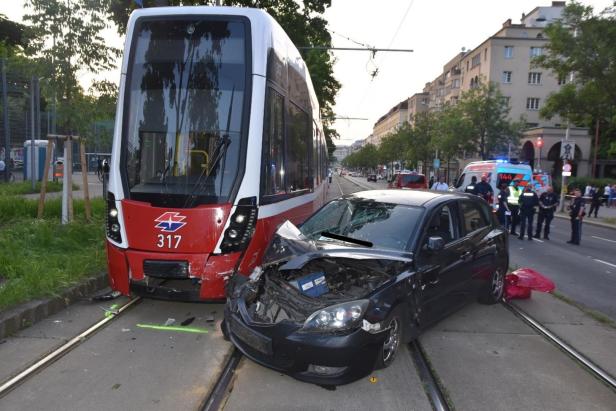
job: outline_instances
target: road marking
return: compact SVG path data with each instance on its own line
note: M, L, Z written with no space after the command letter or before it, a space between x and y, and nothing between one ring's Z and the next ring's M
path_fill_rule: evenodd
M601 263L605 264L614 268L616 268L616 264L613 264L599 259L593 258L593 260Z
M337 177L336 182L339 188L341 195L344 195L344 193L339 182L338 178Z
M594 236L591 237L598 239L614 243L616 243L616 241L614 240L607 239L602 237L592 235Z

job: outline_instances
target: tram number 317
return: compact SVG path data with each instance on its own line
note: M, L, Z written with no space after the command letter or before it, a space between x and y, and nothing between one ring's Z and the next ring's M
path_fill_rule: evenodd
M158 234L157 238L158 238L156 245L159 248L173 248L177 249L179 245L182 238L182 236L180 235L168 235Z

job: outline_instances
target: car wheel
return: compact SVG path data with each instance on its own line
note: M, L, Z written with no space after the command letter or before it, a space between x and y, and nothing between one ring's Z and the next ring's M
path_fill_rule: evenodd
M377 369L385 368L392 364L395 358L402 339L402 321L400 316L396 313L393 314L387 323L388 333L386 338L382 345L379 355L377 365Z
M480 303L488 305L495 304L501 300L503 296L505 284L505 270L501 268L497 268L492 275L490 279L487 284L483 287L481 291L478 299Z

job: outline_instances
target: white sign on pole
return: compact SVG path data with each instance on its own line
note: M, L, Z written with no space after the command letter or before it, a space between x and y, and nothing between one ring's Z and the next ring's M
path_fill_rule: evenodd
M571 172L572 168L571 164L565 163L562 168L562 171L565 172Z
M571 174L571 171L563 171L562 174L563 177L566 177L571 176L572 172Z
M561 145L560 158L564 160L572 160L574 159L575 151L575 142L571 140L561 140Z

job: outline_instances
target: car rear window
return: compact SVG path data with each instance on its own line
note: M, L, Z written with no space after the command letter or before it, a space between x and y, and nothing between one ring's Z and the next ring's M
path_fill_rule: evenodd
M401 175L401 180L403 185L414 184L425 184L425 177L422 175L416 175L410 174L408 175Z

